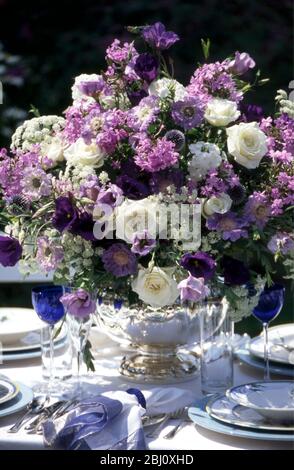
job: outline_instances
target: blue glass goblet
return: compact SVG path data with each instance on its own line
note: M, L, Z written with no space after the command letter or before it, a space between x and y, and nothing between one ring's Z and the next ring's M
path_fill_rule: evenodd
M60 300L60 299L64 293L64 286L48 285L43 285L32 288L32 303L35 310L40 319L49 325L50 351L49 381L47 389L48 394L52 393L53 389L54 371L54 346L53 341L54 329L54 325L62 319L65 313L64 308Z
M270 287L266 286L260 295L258 304L253 310L253 314L258 320L262 322L263 326L264 346L264 359L265 363L264 380L270 380L269 363L268 336L268 326L271 321L277 317L283 307L285 294L285 288L279 284L275 284Z

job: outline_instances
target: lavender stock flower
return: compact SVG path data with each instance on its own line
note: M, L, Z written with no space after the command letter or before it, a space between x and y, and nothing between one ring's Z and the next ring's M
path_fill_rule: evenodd
M142 33L143 38L150 46L160 50L165 50L172 46L176 42L180 39L177 34L171 31L167 31L164 25L160 22L156 22L155 24L148 26L144 27Z
M216 263L214 259L208 254L200 251L194 254L190 253L183 255L180 261L180 265L185 269L193 276L199 278L204 278L205 281L210 280L213 276L215 272L216 267Z
M4 267L15 266L21 257L22 253L22 248L19 242L14 238L7 236L0 236L0 262Z
M73 292L64 294L60 299L61 302L68 313L76 317L82 318L86 317L92 313L94 313L96 309L96 302L92 297L90 293L85 290L80 288Z

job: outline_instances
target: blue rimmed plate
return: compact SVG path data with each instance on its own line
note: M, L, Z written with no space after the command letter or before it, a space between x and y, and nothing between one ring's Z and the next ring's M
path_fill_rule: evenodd
M18 383L17 385L19 389L19 392L16 397L9 401L0 405L0 418L15 413L22 410L23 409L32 401L33 397L33 393L32 389L21 383Z
M235 355L240 361L257 369L264 370L264 361L256 357L251 355L249 350L244 348L236 351ZM274 374L290 377L294 377L294 366L289 365L289 366L276 363L270 363L270 372Z
M294 442L294 434L287 432L274 432L244 428L221 422L209 416L206 410L206 405L212 397L207 397L196 402L195 405L190 407L188 411L188 415L193 422L203 428L222 434L250 439L274 441Z

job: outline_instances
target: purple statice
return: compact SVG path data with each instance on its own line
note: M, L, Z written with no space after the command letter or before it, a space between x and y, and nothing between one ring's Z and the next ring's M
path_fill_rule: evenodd
M121 243L115 243L105 250L102 256L102 261L105 269L116 277L121 277L129 275L135 274L137 270L137 260L135 254L131 252L129 248L125 244Z
M70 197L61 196L56 199L55 204L55 211L53 215L52 222L53 227L57 229L59 232L63 232L65 230L70 230L72 226L78 217L78 212Z
M248 238L248 231L243 227L247 227L248 222L246 219L238 217L237 214L231 211L229 211L224 214L215 214L208 218L206 223L206 227L210 230L214 230L220 232L222 236L223 240L229 240L233 242L237 241L241 238Z
M179 158L179 154L174 150L174 143L166 140L165 138L157 139L155 144L148 138L146 137L141 139L136 147L135 162L141 170L144 170L151 173L166 169L171 167L177 163Z
M63 295L60 300L64 307L67 313L78 318L84 318L89 316L90 314L95 313L96 309L96 303L93 295L92 295L87 291L81 288L80 288L75 291L69 292Z
M234 187L240 184L239 177L234 171L233 167L228 161L223 160L219 167L208 170L207 174L205 178L205 182L200 191L202 196L209 198L209 197L216 196L222 193L228 193L229 189Z
M116 180L116 184L122 189L123 193L126 197L130 199L137 200L145 198L150 195L150 191L147 185L140 181L126 174L121 174Z
M100 187L98 179L99 178L95 175L90 174L83 181L80 186L80 196L82 197L86 197L94 202L97 200L98 195L100 191Z
M183 172L179 169L170 169L164 170L159 172L153 173L151 177L149 182L151 190L153 194L164 193L166 192L168 187L173 186L175 187L177 192L180 192L184 182L184 177Z
M136 58L138 54L134 46L133 42L131 43L125 42L123 45L119 39L115 39L112 43L106 50L106 59L108 63L112 62L116 64L127 64L131 59Z
M78 106L74 106L68 107L65 113L66 121L65 127L63 131L63 136L68 143L73 143L82 136L82 132L84 124L84 113L82 107L82 101Z
M254 223L259 229L263 229L269 219L271 215L271 210L268 196L263 192L256 191L251 195L250 195L244 209L244 214L248 221Z
M70 231L72 234L81 236L84 239L88 241L95 241L94 228L94 222L92 214L86 211L84 211L78 214L78 215L72 223L70 227Z
M167 132L164 137L165 137L166 140L173 142L175 146L175 150L178 152L182 150L184 148L186 140L185 139L185 135L180 130L176 129L172 129L168 131Z
M63 259L64 255L63 248L59 246L52 240L50 240L48 236L44 236L37 239L37 250L36 259L39 264L43 270L47 273L56 269L58 265Z
M274 254L281 253L284 255L288 254L289 252L294 250L294 244L293 235L290 234L286 232L277 232L276 234L272 236L267 245L267 248Z
M141 256L145 256L146 255L152 251L156 245L156 240L150 235L146 229L141 232L136 232L133 237L131 250L132 252Z
M96 200L96 204L102 204L109 205L112 209L116 207L122 203L123 197L123 193L122 189L118 186L114 184L110 184L107 188L101 188L101 189Z
M214 276L216 267L216 262L208 253L199 251L195 253L187 253L183 255L180 261L180 265L185 269L193 276L197 278L202 278L206 281L210 280Z
M104 152L108 154L112 154L115 150L120 141L126 138L128 134L124 128L127 122L127 115L124 111L116 109L112 109L114 110L109 110L103 113L103 122L100 130L96 138L96 143Z
M233 286L234 285L243 285L247 284L250 280L250 274L249 269L245 266L243 262L226 255L221 258L220 265L222 269L225 284Z
M142 32L142 36L149 46L159 50L165 50L169 48L176 42L180 39L177 34L171 31L167 31L164 25L160 22L155 23L147 26L143 28Z
M270 117L262 119L260 125L261 130L267 135L267 143L269 151L269 156L275 161L287 164L293 160L294 148L294 119L287 115L288 114L282 113L278 118L274 119Z
M52 175L46 173L43 169L34 167L29 167L24 170L22 179L21 183L22 189L22 193L27 199L32 201L37 200L44 196L48 196L51 194L52 186Z
M206 285L205 287L204 278L195 278L190 274L188 278L183 280L178 284L178 288L180 291L181 302L198 302L204 299L210 295L210 290Z
M192 96L187 96L182 100L174 102L172 108L172 117L175 123L181 127L186 130L197 127L202 123L204 116L204 106L202 102L199 98Z
M149 83L156 79L158 75L159 67L159 62L157 58L152 54L147 52L141 54L137 57L135 62L134 69L139 78Z
M216 63L205 64L197 69L192 77L189 85L187 88L188 92L193 96L199 97L205 104L213 97L217 97L227 99L238 103L242 100L243 96L241 92L237 90L237 87L235 82L231 75L227 72L226 67L227 66L226 62L214 62Z
M228 65L228 70L232 73L237 75L241 75L245 74L248 70L254 68L256 64L255 63L255 62L248 53L244 52L241 53L237 51L236 50L234 59L229 62Z
M12 237L6 236L0 236L0 264L5 267L15 266L20 259L22 254L22 248L18 240Z
M139 132L143 132L147 130L150 124L152 124L156 119L160 111L159 103L158 102L158 98L154 96L149 96L142 99L138 105L130 109L128 115L128 124L134 131Z
M241 121L246 122L260 122L263 118L264 117L263 108L260 106L252 104L246 104L242 102L240 105L241 117Z

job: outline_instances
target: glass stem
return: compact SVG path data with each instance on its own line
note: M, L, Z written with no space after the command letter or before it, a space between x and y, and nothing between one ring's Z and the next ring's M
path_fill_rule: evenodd
M48 391L49 395L52 389L54 377L55 376L54 371L54 343L53 339L54 331L54 325L50 325L49 327L49 331L50 351L50 355L49 372L49 376Z
M269 361L268 339L268 323L263 323L263 327L264 343L264 359L265 363L264 376L264 380L270 380Z

